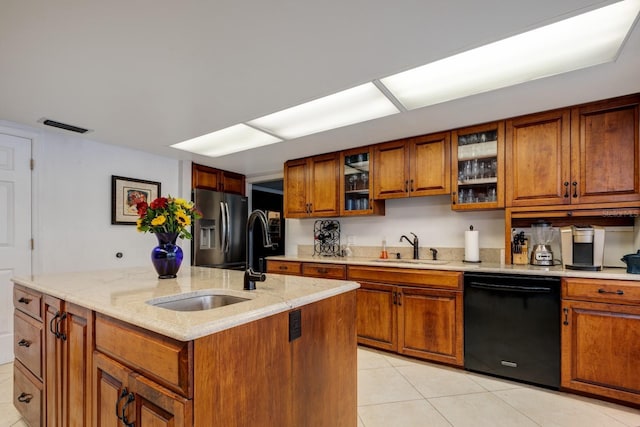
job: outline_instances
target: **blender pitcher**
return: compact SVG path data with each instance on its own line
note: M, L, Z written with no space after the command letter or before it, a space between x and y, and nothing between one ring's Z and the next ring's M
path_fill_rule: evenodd
M551 243L554 237L555 231L550 222L544 221L540 221L531 225L532 232L533 246L531 254L530 263L532 265L545 266L554 266L553 253L551 249Z

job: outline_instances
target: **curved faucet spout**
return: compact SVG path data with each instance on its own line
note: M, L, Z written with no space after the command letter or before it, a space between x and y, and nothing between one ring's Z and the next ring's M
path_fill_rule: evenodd
M417 236L414 232L409 233L414 236L413 241L412 241L405 235L400 236L400 241L401 243L403 239L413 246L413 259L419 259L419 241Z
M257 272L253 270L253 230L256 219L260 222L262 229L263 246L266 248L270 248L275 246L271 241L268 231L268 223L266 215L262 210L255 210L251 212L247 221L247 235L246 250L246 268L244 278L244 290L255 290L256 288L255 281L266 281L266 275L261 272Z

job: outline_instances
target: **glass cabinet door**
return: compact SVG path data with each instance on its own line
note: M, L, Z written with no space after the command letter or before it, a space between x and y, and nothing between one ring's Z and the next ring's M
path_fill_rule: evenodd
M372 190L373 186L371 180L372 176L371 171L372 160L371 149L367 147L345 151L341 153L341 215L363 215L380 214L380 206L384 207L382 200L377 202L372 199Z
M500 123L491 124L458 130L453 132L453 160L452 169L454 186L452 204L453 209L488 209L504 207L503 171L504 167L504 124Z

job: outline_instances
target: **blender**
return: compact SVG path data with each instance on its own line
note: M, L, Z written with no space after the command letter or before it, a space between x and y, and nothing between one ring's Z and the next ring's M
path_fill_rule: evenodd
M553 253L550 246L554 236L554 230L550 222L544 221L540 221L531 225L532 232L533 246L530 259L530 264L540 266L554 266Z

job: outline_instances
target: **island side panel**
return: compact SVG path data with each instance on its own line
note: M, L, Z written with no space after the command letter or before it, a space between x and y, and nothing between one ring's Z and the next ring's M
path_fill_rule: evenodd
M356 323L356 290L301 307L301 336L292 342L293 357L294 419L292 426L336 427L355 427L357 423L357 346Z
M229 329L195 340L194 347L194 425L215 427L232 426L291 426L291 352L288 337L288 313L285 312Z
M357 374L356 303L355 290L198 339L194 342L194 415L195 425L220 426L235 426L296 427L302 426L327 427L355 427L357 423ZM289 341L289 313L299 310L301 317L301 336Z

